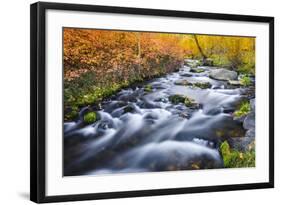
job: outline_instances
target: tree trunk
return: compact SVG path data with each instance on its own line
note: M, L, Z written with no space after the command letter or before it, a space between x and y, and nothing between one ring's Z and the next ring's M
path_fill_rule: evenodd
M194 33L193 37L194 35L195 42L201 55L203 59L203 64L207 63L206 62L207 57L204 53L200 45L196 35Z
M141 39L140 40L141 37L139 32L137 33L137 37L138 41L137 39L138 43L138 55L137 55L140 60L141 54L141 41L140 43Z
M141 71L140 73L140 71L141 67L140 69L141 57L141 33L139 32L136 33L137 41L137 63L138 61L137 70L137 75L139 79L140 76Z

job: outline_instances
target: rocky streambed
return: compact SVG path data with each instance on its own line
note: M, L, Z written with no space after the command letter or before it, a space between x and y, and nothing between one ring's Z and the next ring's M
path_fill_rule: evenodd
M102 102L99 109L87 106L80 110L79 118L72 122L64 122L64 176L100 174L157 171L168 171L202 169L224 168L224 165L219 146L223 141L227 141L233 149L244 151L255 141L255 101L254 78L251 78L252 86L245 87L240 84L238 73L222 68L206 66L196 66L195 60L188 60L186 64L178 71L150 81L121 91L109 99ZM244 100L250 102L251 110L245 115L237 117L233 114ZM97 121L89 124L84 122L84 115L94 109L97 113Z

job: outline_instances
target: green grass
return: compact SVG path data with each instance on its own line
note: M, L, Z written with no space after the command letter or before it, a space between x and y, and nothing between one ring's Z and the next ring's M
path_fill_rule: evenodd
M251 107L249 102L247 101L243 101L245 102L242 102L238 110L235 111L234 114L235 117L240 117L246 115L251 111Z
M152 92L152 86L149 84L148 84L144 87L144 91L148 92Z
M253 149L248 150L250 151L241 152L237 150L231 149L227 141L224 141L220 146L220 152L222 156L224 165L224 167L229 168L251 167L253 167L255 166L255 150Z
M252 84L251 80L247 75L243 75L241 79L240 80L241 85L246 86L248 86Z

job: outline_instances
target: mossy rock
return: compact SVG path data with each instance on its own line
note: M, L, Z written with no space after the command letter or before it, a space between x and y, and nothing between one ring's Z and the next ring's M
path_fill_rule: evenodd
M126 113L130 112L130 113L134 112L135 109L134 108L130 106L126 106L124 109L124 113Z
M205 71L204 69L200 68L192 68L191 67L190 72L197 73L201 73Z
M144 87L144 91L148 92L152 92L152 85L149 84Z
M197 82L192 85L195 87L197 87L203 89L211 88L212 87L211 83L207 82L201 82L203 83Z
M94 112L89 112L85 114L83 118L84 122L87 124L91 124L97 121L97 114Z
M220 146L220 152L222 156L223 161L226 168L230 168L249 167L254 167L255 165L255 151L251 146L250 149L244 152L241 152L237 150L231 149L227 141L224 141Z
M186 86L192 85L193 84L186 80L178 80L174 82L175 85Z
M176 94L176 95L169 96L169 99L173 104L184 103L185 99L185 97L181 95Z
M169 99L173 104L177 104L182 103L187 107L196 107L199 105L194 101L196 100L180 95L176 95L178 94L174 95L173 95L169 97Z
M198 105L197 104L197 103L194 102L196 101L190 98L186 97L184 101L185 106L190 107Z

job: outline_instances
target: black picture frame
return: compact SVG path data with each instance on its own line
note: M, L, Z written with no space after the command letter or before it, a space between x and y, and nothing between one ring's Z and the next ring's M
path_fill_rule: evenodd
M115 198L148 196L159 195L182 194L191 193L220 191L241 190L249 189L274 188L274 17L237 15L210 13L149 9L141 8L115 7L91 5L56 3L39 2L31 5L30 10L30 62L31 66L30 75L30 139L30 199L35 202L39 203L84 200L91 200ZM46 23L46 9L61 10L109 13L130 14L187 18L225 20L256 22L261 22L269 24L269 105L269 181L261 183L237 184L233 184L216 186L209 186L186 188L175 188L151 190L145 190L103 193L76 194L72 195L46 196L46 167L45 163L46 139L45 135L46 133L45 123L46 109L46 95L45 91L46 87L45 75L46 71L45 64L45 54L46 50L45 43L46 33L45 29Z

